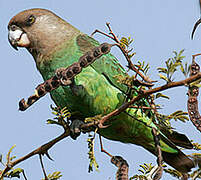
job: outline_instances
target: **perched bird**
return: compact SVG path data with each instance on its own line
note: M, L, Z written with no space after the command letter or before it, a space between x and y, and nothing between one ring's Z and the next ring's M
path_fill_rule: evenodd
M9 41L14 48L21 47L25 47L32 55L35 61L36 65L44 80L46 80L55 75L55 71L60 68L67 67L78 60L82 55L99 44L97 41L83 33L50 11L43 9L29 9L19 13L11 19L8 25L9 36L8 34ZM82 120L87 117L92 117L96 115L109 113L123 104L126 98L125 93L128 87L118 82L115 76L120 75L126 77L127 73L112 54L102 55L102 57L86 68L79 74L75 76L70 86L63 86L51 92L51 97L57 106L62 107L67 107L72 112L77 112L73 122L77 120ZM156 155L155 145L152 133L152 127L157 128L152 121L156 118L152 112L146 113L141 109L129 108L126 111L115 117L110 121L108 128L99 129L99 134L108 139L128 143L139 145L143 147L150 152ZM173 134L166 133L160 131L160 144L164 161L182 173L186 173L194 167L194 162L176 147L176 145L191 149L192 145L185 135L173 131ZM149 106L145 99L141 103L145 106Z

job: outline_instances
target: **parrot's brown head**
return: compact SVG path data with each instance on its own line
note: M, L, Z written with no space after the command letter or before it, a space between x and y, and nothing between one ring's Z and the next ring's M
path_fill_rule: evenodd
M72 37L75 33L79 32L75 28L52 12L45 9L37 9L30 9L23 11L19 13L11 19L8 25L8 37L9 41L13 48L17 49L17 47L26 47L33 56L42 55L46 55L50 53L53 49Z

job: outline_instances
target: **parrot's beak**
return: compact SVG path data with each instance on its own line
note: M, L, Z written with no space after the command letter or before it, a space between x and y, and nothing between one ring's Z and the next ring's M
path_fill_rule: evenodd
M198 20L195 24L192 32L191 38L192 40L196 29L201 22L201 18L199 19Z
M16 50L18 50L17 46L18 47L28 47L30 44L30 42L28 38L26 33L22 30L20 28L16 28L16 25L15 28L11 29L13 28L9 28L8 35L8 39L12 47Z

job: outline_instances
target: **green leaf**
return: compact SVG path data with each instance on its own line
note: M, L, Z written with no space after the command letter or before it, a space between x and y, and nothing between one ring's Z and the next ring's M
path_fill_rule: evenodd
M61 124L56 121L49 119L45 122L47 122L47 124L54 124L59 125Z
M48 174L47 178L48 176L48 180L56 180L60 179L61 176L62 178L61 172L57 171L55 172L51 173L53 174ZM41 179L44 180L46 179Z
M17 145L13 145L10 149L9 152L8 151L6 158L8 163L10 160L10 155L12 151L16 146Z
M168 78L165 76L161 74L159 74L160 78L161 79L166 80L164 81L169 82Z
M20 172L21 174L24 170L20 168L17 168L5 174L5 176L11 178L15 177L20 178Z

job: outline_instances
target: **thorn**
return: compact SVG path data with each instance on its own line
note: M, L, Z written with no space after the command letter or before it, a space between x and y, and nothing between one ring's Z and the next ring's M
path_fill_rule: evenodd
M108 127L112 125L104 125L100 122L99 121L98 127L101 129L107 128Z
M51 157L47 151L45 154L49 160L50 159L52 161L54 161Z

